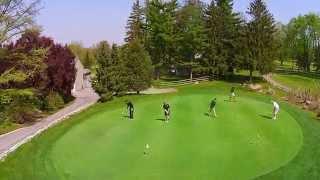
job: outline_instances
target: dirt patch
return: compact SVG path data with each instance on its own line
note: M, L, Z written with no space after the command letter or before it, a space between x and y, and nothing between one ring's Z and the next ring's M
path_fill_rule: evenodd
M152 87L146 90L141 92L141 94L149 94L147 95L151 94L149 95L154 94L160 94L173 93L178 92L178 90L174 88L156 88Z

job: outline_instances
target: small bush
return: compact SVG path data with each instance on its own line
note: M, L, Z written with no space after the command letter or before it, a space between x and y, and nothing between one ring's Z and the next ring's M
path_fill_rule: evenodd
M126 92L118 92L117 95L117 97L122 97L126 95L128 93Z
M22 124L26 123L33 122L38 118L39 118L40 112L33 106L29 104L13 103L8 112L8 116L11 121L18 124Z
M63 98L59 93L52 91L45 97L44 104L44 106L46 110L51 111L55 111L62 108L62 106L63 108L65 103Z
M105 93L100 96L100 102L104 102L111 101L113 98L113 94L109 92L107 93Z

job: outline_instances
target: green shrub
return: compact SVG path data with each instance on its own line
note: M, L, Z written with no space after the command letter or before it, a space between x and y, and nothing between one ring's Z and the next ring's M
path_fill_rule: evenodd
M33 122L40 117L41 112L32 104L20 102L16 102L12 104L11 104L9 109L8 110L7 114L9 119L13 122L18 124L22 124L26 123Z
M44 106L45 110L51 111L55 111L62 108L62 106L63 108L65 103L63 98L59 93L52 91L45 97L44 102Z
M38 110L41 105L41 102L37 95L36 91L33 89L6 89L4 90L0 90L0 120L1 122L8 121L8 120L12 122L22 124L28 122L32 122L37 119L39 114L41 114L42 113Z
M24 102L37 105L39 104L39 100L37 96L36 91L33 89L7 89L3 90L0 90L0 106L4 107L9 105L13 103L14 102Z
M100 102L105 102L109 101L113 99L113 94L109 92L107 93L105 93L100 96Z

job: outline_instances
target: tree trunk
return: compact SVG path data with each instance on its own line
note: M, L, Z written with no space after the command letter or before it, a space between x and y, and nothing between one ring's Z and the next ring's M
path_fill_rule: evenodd
M191 67L190 72L190 80L193 80L193 69Z
M156 80L159 80L160 78L160 69L159 68L155 68L156 76Z
M253 81L253 70L250 70L250 77L249 82L252 83Z

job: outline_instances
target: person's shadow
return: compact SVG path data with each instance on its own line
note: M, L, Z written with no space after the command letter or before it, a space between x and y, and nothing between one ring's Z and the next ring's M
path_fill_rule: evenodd
M258 115L261 117L265 119L271 120L273 118L271 116L263 115Z
M154 120L158 121L165 121L165 119L163 118L159 118Z

